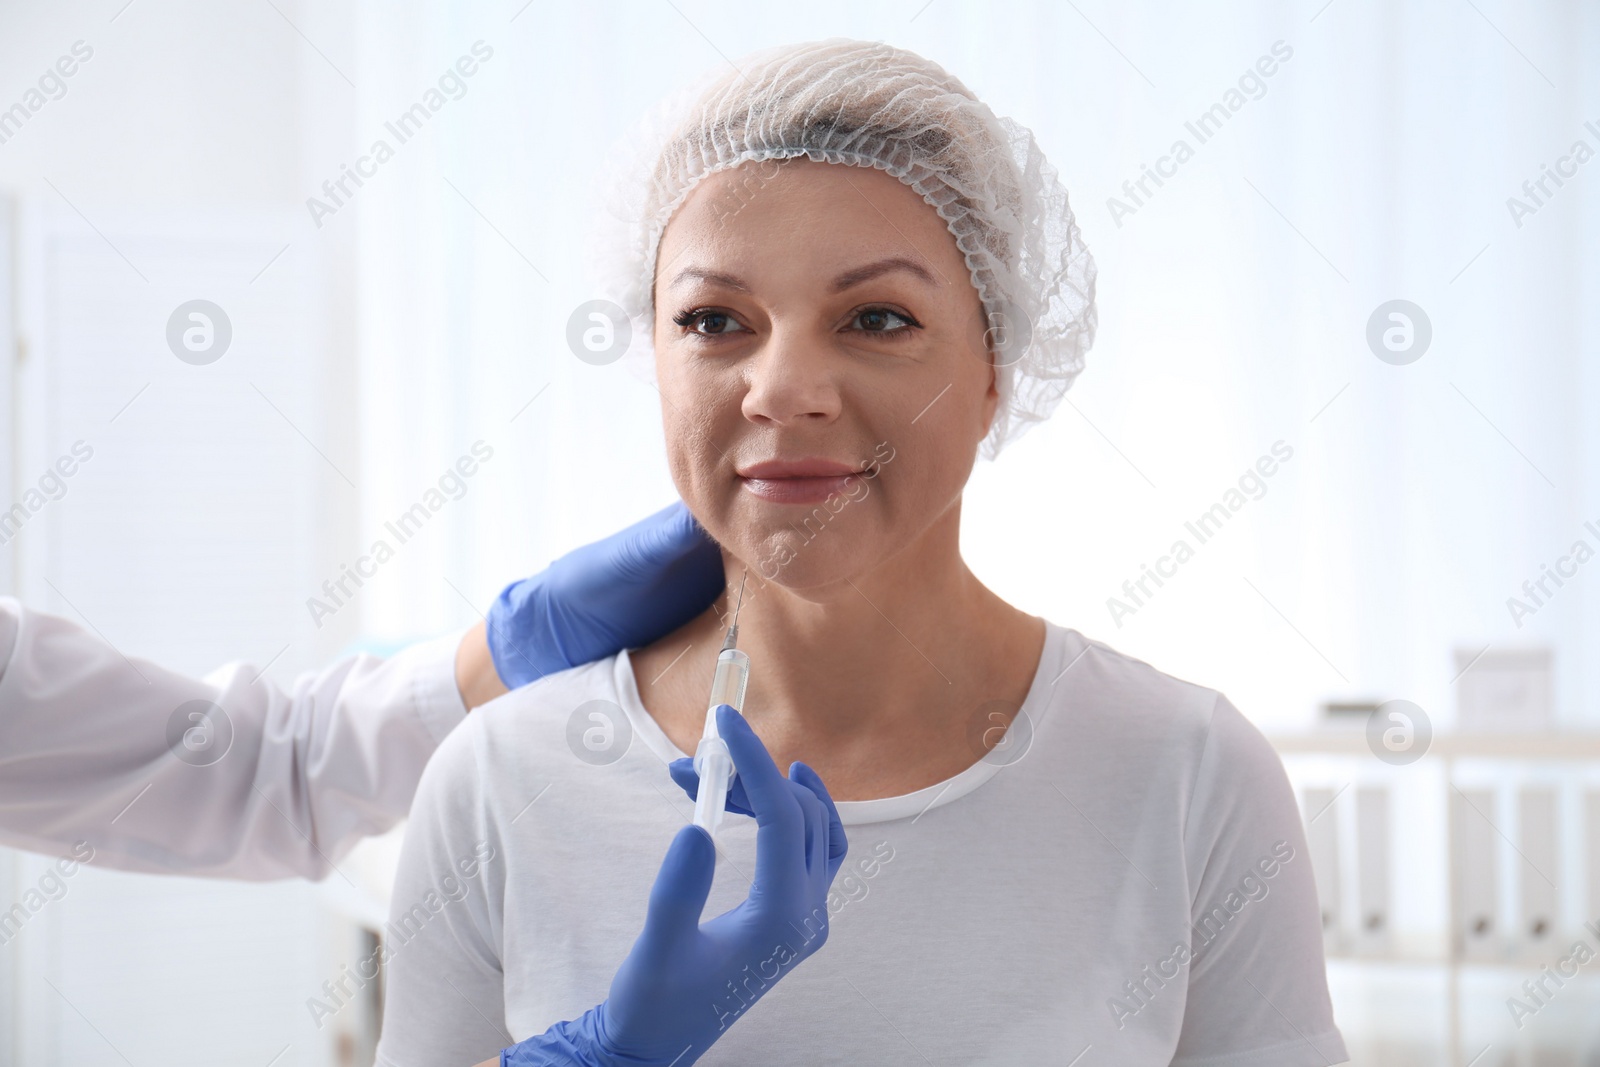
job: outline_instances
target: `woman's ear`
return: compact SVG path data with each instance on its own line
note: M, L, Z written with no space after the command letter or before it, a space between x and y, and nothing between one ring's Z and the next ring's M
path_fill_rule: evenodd
M982 426L979 436L980 441L990 431L999 403L998 377L999 371L995 364L996 356L993 345L997 330L990 325L987 311L979 300L977 310L977 325L982 337L974 353L983 361L987 374L987 387L981 405Z
M989 371L989 383L982 402L982 432L980 436L980 440L987 435L992 426L999 405L998 378L998 370L991 365Z

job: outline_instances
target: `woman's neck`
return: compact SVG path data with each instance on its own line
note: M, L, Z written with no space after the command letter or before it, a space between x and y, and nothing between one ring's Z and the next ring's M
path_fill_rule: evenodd
M1044 638L1043 622L1011 607L980 583L961 559L957 542L959 517L954 510L905 550L872 570L823 587L796 592L749 570L739 622L739 645L752 659L751 677L744 710L782 769L798 758L817 768L838 800L909 792L959 772L984 754L968 742L973 726L999 707L1018 708L1033 680ZM720 600L714 608L667 638L633 654L636 679L646 707L679 748L691 753L702 726L713 666L733 604ZM745 566L727 558L729 597L736 598Z

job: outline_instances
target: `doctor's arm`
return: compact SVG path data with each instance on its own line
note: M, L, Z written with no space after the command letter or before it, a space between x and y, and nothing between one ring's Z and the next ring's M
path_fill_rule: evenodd
M384 831L404 815L426 758L466 711L454 679L457 636L407 650L389 659L357 654L281 688L248 664L230 664L196 680L143 660L132 660L70 621L32 610L9 598L0 602L0 844L54 854L85 842L95 863L130 870L266 880L294 876L322 878L361 836Z
M233 663L197 680L133 659L67 620L30 610L15 600L0 597L0 844L52 854L68 852L102 865L138 871L261 880L326 876L361 837L387 830L406 814L423 767L438 744L475 704L521 684L666 633L708 606L723 586L720 556L679 503L595 545L572 552L535 577L509 586L492 608L487 625L406 650L388 659L356 654L280 688L251 666Z

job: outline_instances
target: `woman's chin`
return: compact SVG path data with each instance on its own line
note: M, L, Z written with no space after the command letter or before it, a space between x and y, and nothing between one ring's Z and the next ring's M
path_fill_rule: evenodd
M800 593L844 585L870 569L876 554L867 550L856 540L840 536L841 531L806 535L806 531L784 529L740 546L733 554L749 568L750 577Z

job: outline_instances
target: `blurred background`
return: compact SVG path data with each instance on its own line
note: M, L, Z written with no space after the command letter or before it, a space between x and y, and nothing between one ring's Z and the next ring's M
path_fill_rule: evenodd
M884 40L937 59L994 108L1032 128L1063 179L1099 268L1100 331L1086 370L1056 415L975 473L964 506L965 553L980 577L1013 603L1227 695L1276 742L1299 792L1322 900L1335 1011L1356 1064L1600 1064L1600 958L1535 997L1523 985L1585 945L1600 948L1600 389L1600 5L1499 0L1216 2L1185 8L1100 1L814 0L808 3L291 0L0 0L0 404L0 507L22 500L59 456L93 452L0 549L0 591L92 627L123 651L195 673L244 657L282 683L352 648L385 650L468 626L506 582L671 501L655 391L623 364L585 363L567 344L568 318L594 294L583 273L593 183L613 142L660 95L757 47L837 35ZM376 990L318 1025L306 1002L374 944L398 834L365 845L323 884L221 884L85 870L0 948L0 1064L96 1063L369 1064L382 1004ZM313 617L311 599L477 441L494 451L466 487L332 616ZM180 360L168 328L194 300L228 343L211 363ZM52 858L0 851L0 910L37 885ZM381 141L392 150L336 198L327 191ZM478 60L474 75L440 83L461 56ZM390 129L421 101L426 119Z

